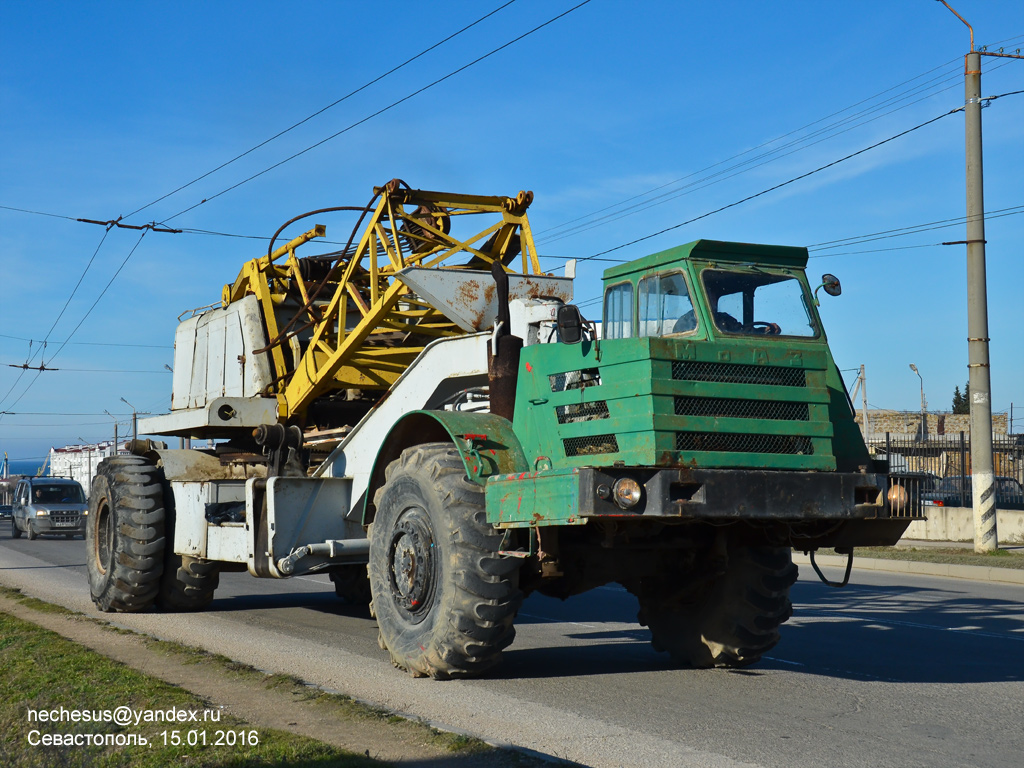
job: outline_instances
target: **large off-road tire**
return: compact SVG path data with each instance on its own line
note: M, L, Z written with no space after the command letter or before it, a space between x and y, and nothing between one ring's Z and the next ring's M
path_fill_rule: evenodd
M372 595L371 612L378 620L380 645L389 651L393 664L415 675L442 679L477 675L499 663L502 651L514 640L514 619L522 599L518 586L519 562L498 554L503 536L486 521L483 489L468 479L458 451L449 443L431 443L409 448L386 468L386 484L375 494L376 516L370 530L369 575Z
M162 575L165 543L165 514L163 502L162 475L150 461L138 456L117 456L103 460L99 466L91 488L86 533L87 568L92 600L101 611L140 612L152 606L157 596L159 579Z
M157 606L164 611L173 612L187 612L205 609L213 600L215 591L219 584L219 564L215 561L174 554L172 548L168 547L166 553L163 574L157 599ZM169 533L168 540L173 541Z
M165 548L163 569L156 601L157 608L167 612L190 612L205 609L213 600L215 591L219 584L219 564L215 561L175 554L173 545L176 514L173 491L161 474L165 511L165 532L167 544Z
M797 567L793 564L789 547L733 546L728 551L728 564L724 573L702 587L681 594L677 585L659 584L644 590L640 598L639 622L651 629L654 650L668 652L676 663L700 668L713 667L742 667L756 662L779 641L779 626L793 615L788 591L797 578Z
M367 566L361 564L342 566L329 573L329 577L334 585L337 597L347 604L365 606L369 604L372 598Z

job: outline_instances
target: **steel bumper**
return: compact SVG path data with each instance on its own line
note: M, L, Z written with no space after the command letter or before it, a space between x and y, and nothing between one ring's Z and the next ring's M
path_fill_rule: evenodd
M581 468L579 472L580 515L584 517L633 516L691 519L808 521L889 518L894 516L887 501L888 479L884 474L862 473L701 469ZM640 501L632 508L624 509L612 501L614 494L608 494L622 477L633 479L642 486ZM900 509L897 516L909 519L913 517L908 509Z

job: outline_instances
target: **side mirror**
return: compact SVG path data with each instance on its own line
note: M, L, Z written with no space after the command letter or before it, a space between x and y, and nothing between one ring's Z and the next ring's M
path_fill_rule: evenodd
M583 319L577 306L569 304L558 307L557 311L556 324L560 342L568 344L576 344L581 342L583 338Z
M841 295L841 285L839 279L831 274L827 273L822 276L822 286L828 295L837 296Z
M839 279L830 273L827 273L822 276L822 284L815 289L814 296L814 306L821 306L816 293L823 287L827 294L833 296L837 296L841 295L841 285Z

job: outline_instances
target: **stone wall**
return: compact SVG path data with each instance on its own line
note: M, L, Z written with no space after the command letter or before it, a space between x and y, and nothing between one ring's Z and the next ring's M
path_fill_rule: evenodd
M905 412L886 410L868 410L868 417L871 434L869 439L878 439L888 432L893 435L917 435L920 426L921 418L920 412ZM954 414L947 412L927 412L926 417L929 436L946 435L955 435L961 432L970 433L970 414ZM993 414L992 418L993 434L997 436L1006 436L1008 429L1008 414ZM855 419L863 431L861 411L857 410Z

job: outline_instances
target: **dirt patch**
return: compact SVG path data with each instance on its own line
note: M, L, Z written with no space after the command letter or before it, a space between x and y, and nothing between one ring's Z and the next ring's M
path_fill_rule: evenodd
M161 643L69 611L42 611L35 601L28 602L0 592L0 611L50 630L74 642L135 669L185 689L223 708L225 712L255 725L300 734L335 746L402 766L438 768L476 766L490 767L542 765L541 761L513 751L488 747L471 739L439 733L425 725L386 712L356 705L345 707L345 697L330 696L295 679L269 675L193 649Z

